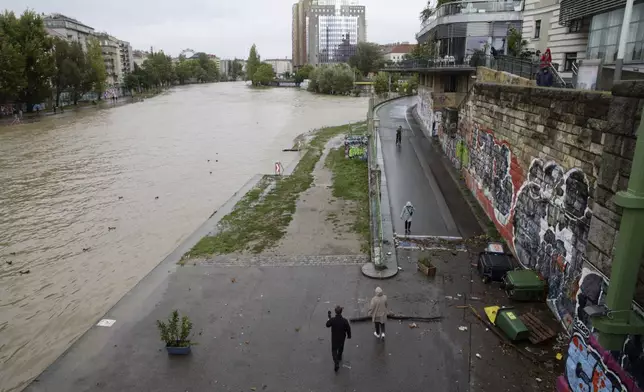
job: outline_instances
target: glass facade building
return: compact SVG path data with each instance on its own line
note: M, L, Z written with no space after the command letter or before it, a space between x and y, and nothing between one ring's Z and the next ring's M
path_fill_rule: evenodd
M307 47L308 63L315 64L341 63L346 62L355 54L358 42L366 41L365 7L359 5L353 0L312 0L306 23L307 37Z
M615 63L617 55L620 34L624 16L624 8L614 10L598 14L593 16L590 27L587 52L588 59L601 59L605 63ZM644 54L643 50L644 40L644 3L634 4L630 23L626 40L626 50L624 56L624 62L640 62L644 61Z

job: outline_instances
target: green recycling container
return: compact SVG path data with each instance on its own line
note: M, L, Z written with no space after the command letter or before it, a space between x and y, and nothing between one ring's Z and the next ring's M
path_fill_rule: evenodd
M525 324L520 320L513 308L502 308L498 310L495 322L495 325L502 330L511 341L525 340L529 338L529 331Z
M546 284L533 270L516 270L507 272L503 279L503 283L506 292L509 298L518 301L541 301L545 299L546 295Z

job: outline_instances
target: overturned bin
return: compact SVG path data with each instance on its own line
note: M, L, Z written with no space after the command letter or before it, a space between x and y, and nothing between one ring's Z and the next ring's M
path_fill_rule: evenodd
M513 308L500 308L497 312L495 323L496 326L503 331L508 338L513 341L527 340L530 336L530 332L526 325L523 323L515 312Z

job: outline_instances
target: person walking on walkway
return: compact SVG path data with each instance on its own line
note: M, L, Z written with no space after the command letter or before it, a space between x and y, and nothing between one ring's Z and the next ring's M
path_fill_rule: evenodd
M369 307L368 314L372 316L372 320L375 326L375 330L374 334L377 338L385 340L385 324L387 317L388 310L387 307L387 296L383 294L383 290L378 286L375 290L375 296L371 300Z
M403 126L399 126L396 131L396 145L399 146L401 145L402 127Z
M401 213L400 218L404 220L405 224L405 235L407 235L411 233L411 227L412 217L415 210L415 209L410 201L409 200L403 208Z
M331 328L332 342L332 355L334 363L334 371L337 372L339 368L339 362L342 360L345 338L351 339L351 330L349 322L342 315L343 308L339 305L335 307L335 317L331 317L331 310L328 311L328 320L326 323L326 328Z

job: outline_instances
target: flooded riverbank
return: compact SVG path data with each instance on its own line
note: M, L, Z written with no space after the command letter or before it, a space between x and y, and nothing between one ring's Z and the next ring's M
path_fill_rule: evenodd
M285 166L297 155L280 151L291 146L294 136L314 128L364 120L366 109L366 99L320 96L295 89L252 90L239 82L176 88L173 92L140 102L111 109L84 110L62 116L52 116L36 123L0 128L0 360L0 385L3 391L17 391L37 375L255 173L272 173L274 161L281 160Z

